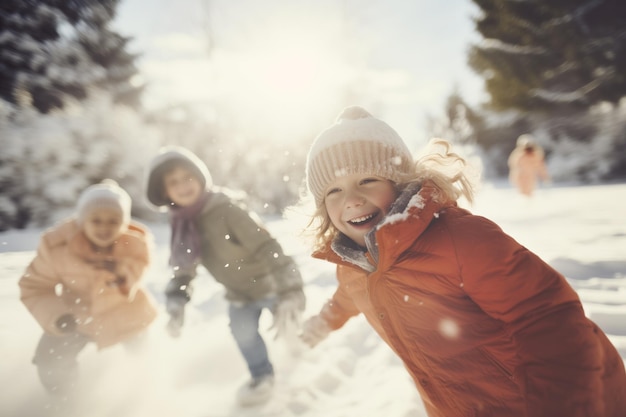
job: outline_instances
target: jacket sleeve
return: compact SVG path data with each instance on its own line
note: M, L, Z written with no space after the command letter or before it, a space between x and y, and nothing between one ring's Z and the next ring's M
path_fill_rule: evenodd
M348 272L345 267L337 266L337 273L339 280L339 284L333 296L323 306L319 314L327 323L331 330L336 330L340 328L351 318L361 313L360 311L354 303L351 296L347 291L348 287L342 283L341 274Z
M151 235L147 232L146 234L133 236L123 242L123 247L121 248L124 252L116 266L116 275L125 279L125 282L121 289L127 296L129 301L133 301L138 290L142 284L142 278L150 262L151 248Z
M486 219L476 216L468 216L460 221L469 223L450 226L450 234L455 242L463 288L469 296L485 313L504 322L517 347L522 364L521 369L515 370L518 381L525 390L528 406L528 415L536 417L575 417L604 416L602 409L602 368L600 346L595 334L596 328L585 316L578 296L561 275L535 255L503 232L498 226Z
M52 334L61 335L60 331L56 327L55 322L62 314L71 313L70 309L64 304L63 300L56 292L56 286L62 282L55 272L54 264L53 264L50 244L44 236L41 240L35 257L31 262L18 283L20 290L20 296L21 300L26 307L43 329L45 331Z
M267 230L260 220L255 218L256 216L240 207L233 205L229 211L227 219L229 228L235 235L234 237L251 253L254 258L259 260L268 266L276 280L277 290L279 294L291 291L301 291L303 286L303 281L298 267L292 257L284 254L282 247L279 243Z

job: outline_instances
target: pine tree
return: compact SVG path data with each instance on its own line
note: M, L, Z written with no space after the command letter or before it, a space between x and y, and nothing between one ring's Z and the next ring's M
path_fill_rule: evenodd
M138 106L141 89L132 85L132 79L137 73L134 63L135 56L126 52L127 39L110 30L108 26L114 17L118 0L39 0L35 1L5 0L0 4L0 98L17 105L32 105L44 114L55 108L61 108L68 99L84 99L91 87L100 87L111 91L117 101Z
M55 82L46 74L50 56L45 46L52 44L59 39L59 18L54 9L35 3L16 0L8 0L0 3L0 73L0 96L5 100L16 105L30 99L43 113L62 104L62 94L72 93L77 96L84 95L84 91L73 81L68 84Z
M127 46L131 38L122 36L109 28L109 24L113 20L115 8L119 0L110 0L104 3L98 2L90 7L88 16L85 20L86 24L77 25L77 41L88 54L92 62L105 69L106 73L103 79L98 82L96 86L109 92L116 103L126 104L137 108L140 104L140 97L143 87L135 85L133 81L138 72L134 63L137 55L127 52Z
M74 211L78 196L83 189L106 178L114 179L133 196L142 196L145 169L151 155L155 154L161 142L160 132L145 124L142 115L129 107L115 104L109 92L96 91L80 102L68 102L62 110L41 114L33 107L18 108L0 100L0 197L0 231L32 225L40 227L49 225ZM143 198L133 198L133 215L146 215L150 212Z
M500 110L514 108L526 110L565 108L587 108L601 101L616 103L626 94L626 7L619 0L563 0L546 2L538 0L525 1L497 0L473 0L483 13L476 20L476 28L484 39L484 43L471 47L469 63L471 67L485 78L486 89L490 95L492 107Z

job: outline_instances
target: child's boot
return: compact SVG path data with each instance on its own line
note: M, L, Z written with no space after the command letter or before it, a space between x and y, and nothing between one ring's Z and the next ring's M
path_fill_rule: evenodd
M251 406L263 404L271 398L273 392L274 382L274 374L269 374L254 378L253 378L240 388L237 395L237 400L241 406Z

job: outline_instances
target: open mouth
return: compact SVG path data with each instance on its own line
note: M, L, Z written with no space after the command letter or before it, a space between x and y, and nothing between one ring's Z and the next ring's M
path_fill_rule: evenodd
M354 226L361 226L368 225L373 222L376 216L376 213L366 215L357 217L348 221L348 223Z

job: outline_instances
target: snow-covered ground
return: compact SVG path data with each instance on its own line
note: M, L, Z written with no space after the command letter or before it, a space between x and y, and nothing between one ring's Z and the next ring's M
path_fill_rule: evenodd
M176 415L185 417L272 416L281 417L426 416L419 397L402 365L359 316L312 350L302 350L266 335L270 351L277 373L276 397L266 405L252 409L242 409L235 406L234 393L247 378L245 366L229 333L222 288L203 270L196 282L196 291L188 312L188 322L181 339L171 340L163 329L167 318L162 313L152 328L146 353L132 355L119 346L99 352L89 346L80 357L83 385L79 398L63 416L115 417L148 417ZM626 184L586 186L554 186L541 189L533 199L525 199L506 185L485 184L479 194L472 210L495 221L508 233L566 275L582 299L587 313L609 336L626 360ZM19 301L17 281L34 254L40 230L0 232L0 415L7 417L45 416L50 403L39 384L34 366L29 363L41 330ZM331 265L312 259L298 235L300 225L291 220L267 219L268 226L284 245L285 251L296 257L305 279L308 302L306 316L315 313L334 290L335 282ZM168 278L167 226L152 225L157 243L155 261L146 278L148 287L162 305L162 290ZM270 314L262 316L263 329L270 327Z

